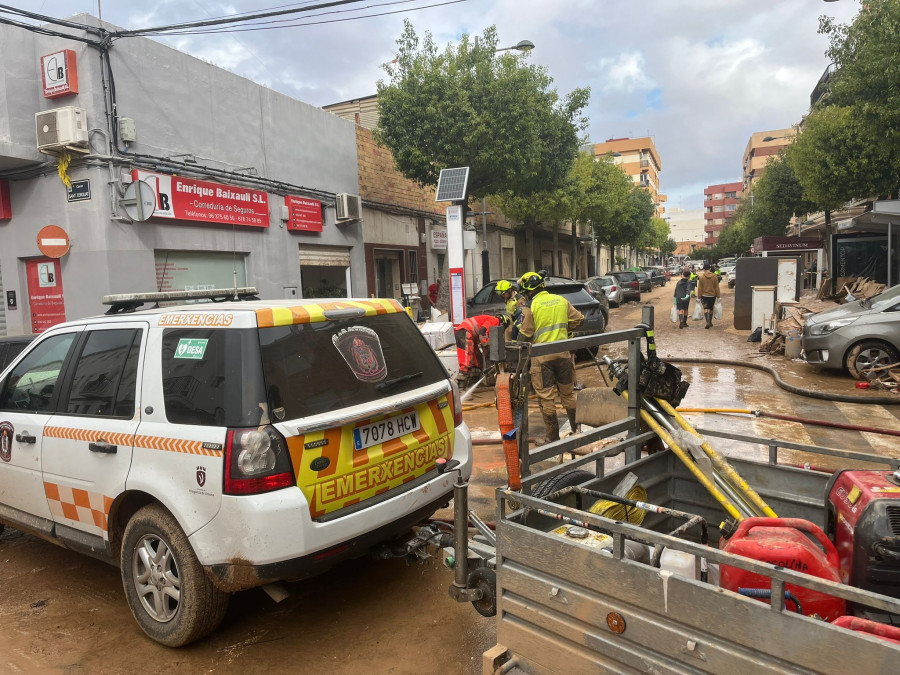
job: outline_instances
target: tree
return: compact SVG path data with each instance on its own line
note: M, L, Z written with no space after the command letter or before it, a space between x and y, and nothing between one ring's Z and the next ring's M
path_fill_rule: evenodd
M822 209L836 209L851 199L886 194L896 189L899 154L894 156L889 145L872 138L865 124L858 116L854 106L841 107L831 106L817 111L808 117L803 132L788 148L787 159L810 201Z
M748 252L752 242L747 235L742 221L736 216L733 222L724 226L720 232L717 245L719 250L722 255L740 255Z
M794 215L800 216L816 210L816 204L807 199L802 186L786 157L786 153L783 149L779 154L767 162L765 172L753 186L754 204L766 210L772 219L786 222Z
M852 25L841 24L828 17L821 17L819 32L829 37L830 44L826 54L835 67L825 84L825 92L807 118L802 132L789 148L788 160L809 199L822 209L833 209L852 199L896 194L900 183L900 72L897 56L897 46L900 35L900 4L895 0L866 0Z
M587 125L580 112L588 103L589 89L577 89L561 100L545 68L524 63L524 57L507 52L496 54L497 36L495 27L487 28L477 44L464 35L458 44L439 51L428 31L421 41L408 21L398 42L397 61L383 66L391 82L378 81L379 121L374 133L378 142L392 151L396 167L403 175L424 185L436 185L441 168L469 166L468 194L477 197L506 193L522 196L551 191L562 186L578 150L579 134Z
M663 258L667 258L673 255L678 246L677 242L673 238L669 237L663 244L660 248L660 252Z
M640 214L640 198L633 198L632 194L636 188L645 194L650 203L650 214L647 219L652 215L652 201L646 192L635 187L631 178L609 158L602 158L591 162L591 172L581 211L581 220L591 221L593 233L599 245L607 244L610 249L610 261L615 261L615 246L636 240L638 231L634 224Z

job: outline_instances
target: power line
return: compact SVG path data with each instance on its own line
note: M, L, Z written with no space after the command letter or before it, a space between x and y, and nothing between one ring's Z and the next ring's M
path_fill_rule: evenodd
M166 25L141 29L127 30L111 32L111 35L118 37L139 34L156 33L182 29L198 28L206 26L218 25L241 22L258 19L312 11L318 9L357 3L363 0L331 0L333 1L308 6L262 12L250 15L236 16L175 24Z
M370 9L400 4L406 4L423 1L421 0L393 0L389 2L384 2L357 8L334 10L309 15L315 17L337 14L359 12ZM296 18L289 18L285 19L273 19L269 21L255 21L252 23L247 22L249 27L259 27L271 24L286 24L279 26L272 26L272 28L287 27L291 27L295 25L308 25L305 23L295 24ZM212 27L208 29L195 31L172 31L166 33L172 35L225 33L237 30L227 27ZM149 33L141 33L141 35L146 35ZM362 16L358 18L366 18Z
M375 13L359 16L316 21L302 22L277 26L268 26L237 28L222 28L203 31L181 30L165 33L165 35L202 35L269 30L344 22L416 11L465 2L470 0L448 0L420 7L401 9L392 11ZM143 36L148 34L141 32L129 33L130 36ZM158 35L152 33L148 35Z

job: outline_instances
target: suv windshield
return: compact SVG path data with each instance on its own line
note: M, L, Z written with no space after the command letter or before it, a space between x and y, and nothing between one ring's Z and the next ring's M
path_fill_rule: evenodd
M405 314L394 314L259 329L259 338L265 382L274 420L291 419L324 413L377 400L386 396L405 392L447 379L446 372L418 329Z

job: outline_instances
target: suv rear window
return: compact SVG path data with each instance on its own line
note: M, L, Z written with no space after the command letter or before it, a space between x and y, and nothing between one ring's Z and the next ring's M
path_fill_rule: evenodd
M198 425L237 427L254 426L261 423L266 402L260 363L258 338L256 329L186 329L164 329L162 344L162 384L167 419L172 423Z
M276 420L301 418L374 401L390 395L412 390L446 379L446 372L418 329L403 313L259 329L259 342L269 401Z
M596 305L598 302L582 284L575 286L548 286L547 291L552 294L559 295L563 297L567 300L575 307L587 305Z
M637 276L635 272L631 271L623 271L621 272L614 272L610 275L620 280L620 284L621 283L629 282L637 280Z

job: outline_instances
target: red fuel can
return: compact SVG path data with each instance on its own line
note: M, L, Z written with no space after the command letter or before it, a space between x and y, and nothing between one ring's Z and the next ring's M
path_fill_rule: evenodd
M840 583L838 554L834 546L821 529L810 521L792 518L747 518L741 522L737 531L723 546L724 551ZM796 597L802 607L802 614L809 616L815 614L829 621L846 614L846 603L842 599L786 583L786 589ZM720 572L720 587L736 592L741 588L771 589L770 578L734 567L722 565ZM810 533L823 548L824 552L803 533ZM789 600L785 606L793 610Z

